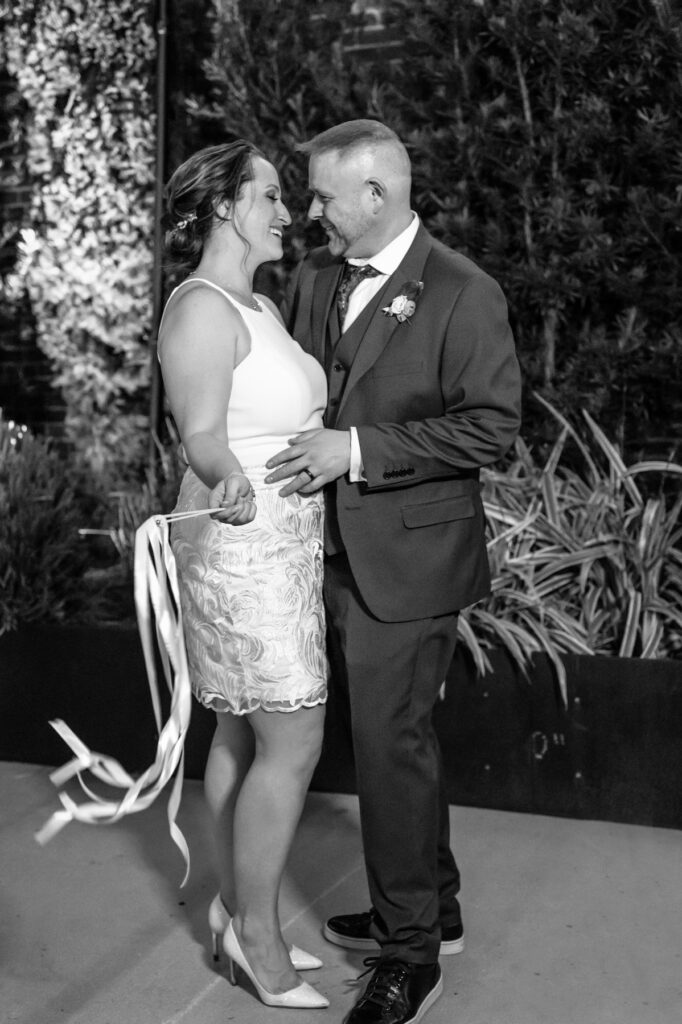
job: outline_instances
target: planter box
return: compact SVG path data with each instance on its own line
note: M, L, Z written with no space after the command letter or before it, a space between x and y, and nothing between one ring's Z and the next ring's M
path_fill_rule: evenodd
M452 803L525 812L682 828L682 662L566 656L570 705L563 709L547 658L537 658L528 681L518 674L504 652L493 652L494 673L477 679L466 655L458 651L448 674L445 697L435 711L435 725L442 747L449 799ZM144 769L154 757L156 734L141 650L135 629L127 627L40 627L0 636L0 759L51 765L62 765L71 753L48 725L48 719L61 717L92 749L115 757L132 773ZM344 728L330 701L324 751L313 780L313 789L353 794L355 786L351 747ZM186 775L201 779L213 729L213 714L194 704L186 748Z
M504 652L494 652L494 674L478 679L456 658L450 670L446 698L436 710L436 723L443 749L451 801L455 803L580 818L682 828L682 662L571 655L564 658L568 679L568 707L564 708L548 658L537 657L527 680L519 675Z
M89 627L34 626L0 636L0 759L60 766L73 755L49 724L49 720L60 717L92 750L115 757L131 774L144 770L153 761L156 749L156 729L142 651L135 626ZM189 778L201 778L213 729L213 715L194 703L185 759L185 772ZM160 688L165 693L165 684L160 673Z

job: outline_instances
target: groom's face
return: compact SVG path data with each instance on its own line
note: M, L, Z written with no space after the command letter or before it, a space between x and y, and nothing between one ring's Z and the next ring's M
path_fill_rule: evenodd
M327 235L329 248L332 254L338 256L364 258L373 256L376 250L373 241L376 220L370 187L363 173L362 163L351 155L342 160L337 152L329 152L311 156L309 170L309 187L313 194L308 213L310 219L319 221Z

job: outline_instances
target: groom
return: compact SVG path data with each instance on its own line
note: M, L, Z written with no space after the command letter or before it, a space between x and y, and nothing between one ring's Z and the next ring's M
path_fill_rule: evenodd
M392 130L377 121L357 120L330 128L300 148L309 156L310 215L327 233L327 246L313 251L299 264L284 313L293 336L328 369L329 391L325 429L303 432L270 461L270 481L288 480L280 494L327 489L325 589L332 677L331 696L349 720L354 750L364 852L372 906L369 912L332 917L324 927L327 939L352 950L380 950L367 988L347 1018L347 1024L406 1024L420 1019L443 990L438 955L463 949L458 870L450 849L448 807L431 713L455 649L458 612L490 591L478 470L498 460L511 446L519 426L520 378L504 297L498 285L473 262L432 239L410 208L411 170L407 150Z

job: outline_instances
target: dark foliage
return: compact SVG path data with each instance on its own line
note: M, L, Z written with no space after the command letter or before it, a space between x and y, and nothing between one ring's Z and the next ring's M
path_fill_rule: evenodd
M347 2L252 0L246 5L216 4L213 56L204 64L207 84L187 105L195 124L192 140L247 136L274 155L294 218L285 266L269 268L264 281L275 297L282 290L284 269L320 236L305 220L306 171L295 144L335 122L355 117L377 117L392 125L406 141L414 162L414 204L429 229L445 242L470 255L500 281L508 298L529 392L536 388L564 412L584 408L630 453L672 454L682 425L682 295L680 197L682 94L680 29L665 5L646 0L597 0L588 6L578 0L469 0L451 5L438 0L389 0L384 6L383 36L404 46L370 49L370 60L350 44L370 16L350 16ZM547 419L531 402L526 411L526 436L543 443Z

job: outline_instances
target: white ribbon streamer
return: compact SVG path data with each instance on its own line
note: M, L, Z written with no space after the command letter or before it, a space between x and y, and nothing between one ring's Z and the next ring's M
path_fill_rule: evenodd
M65 792L58 793L63 810L56 811L34 837L42 846L72 820L88 824L111 824L128 814L142 811L151 805L170 779L174 777L167 808L170 835L182 854L185 863L184 886L189 876L190 856L186 841L176 821L181 799L184 770L184 746L191 715L191 691L184 638L176 564L169 541L168 522L210 513L212 508L149 517L136 531L134 554L134 596L140 637L158 736L156 756L153 764L135 780L115 759L92 751L61 719L49 722L74 753L74 759L50 774L51 781L59 788L76 776L83 791L90 799L78 804ZM108 786L125 790L119 801L101 797L90 788L83 776L87 772ZM155 656L158 651L170 697L168 720L163 723Z

